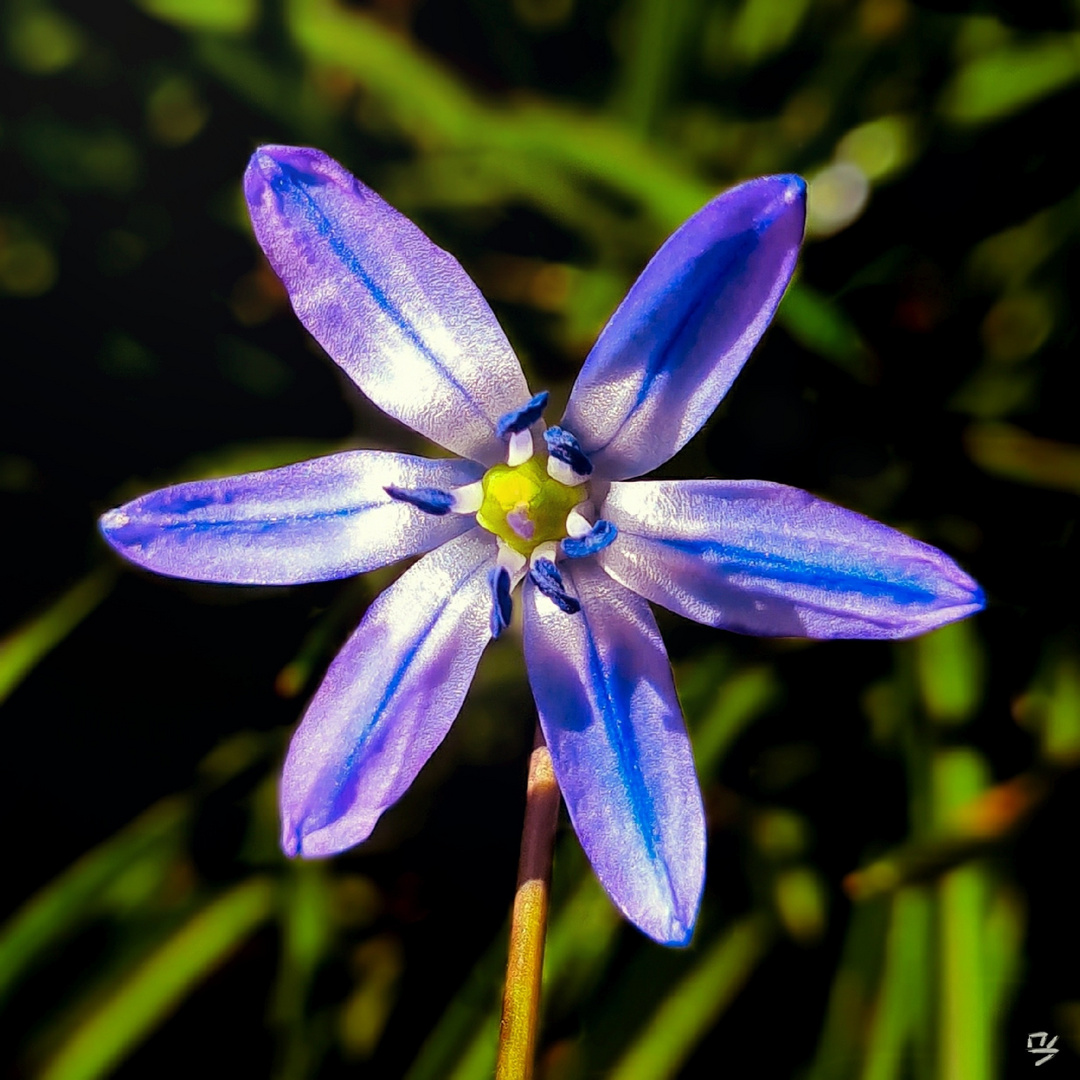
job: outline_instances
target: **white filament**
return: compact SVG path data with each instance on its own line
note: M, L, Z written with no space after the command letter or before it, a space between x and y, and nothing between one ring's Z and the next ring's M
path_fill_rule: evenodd
M480 509L483 499L483 486L481 480L476 482L451 490L452 501L451 506L451 511L458 514L474 514Z
M526 429L522 431L513 433L510 438L508 451L507 464L511 467L518 466L529 460L533 454L533 442L531 432Z

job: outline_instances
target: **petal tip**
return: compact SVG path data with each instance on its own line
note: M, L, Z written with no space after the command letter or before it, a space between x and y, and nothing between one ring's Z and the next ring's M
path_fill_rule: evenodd
M946 601L940 606L924 612L908 621L902 621L896 625L891 633L880 634L848 635L843 636L885 637L901 640L917 637L955 622L972 617L985 609L987 601L984 591L975 584L969 597L951 602Z
M121 508L114 508L101 515L98 520L98 527L105 539L112 543L112 534L130 523L129 515Z
M696 923L696 918L686 923L676 920L672 920L663 935L652 935L657 942L669 947L686 947L691 943Z
M278 166L273 152L279 148L271 144L257 147L249 159L248 170L256 171L267 177L273 174Z
M789 204L805 201L807 192L807 184L803 177L796 174L782 174L776 178L783 186L783 200Z
M285 152L293 148L275 145L264 145L257 148L252 154L244 173L243 184L246 196L250 202L266 187L272 184L275 178L280 175L279 157L283 157Z
M988 600L985 591L978 582L945 556L953 570L951 595L947 601L942 590L942 603L938 611L938 620L932 628L973 616L986 608Z
M360 843L367 838L371 830L355 835L341 835L341 831L332 828L314 826L311 822L304 820L294 824L290 818L283 815L281 846L283 853L290 858L299 858L308 860L332 857Z
M283 829L281 840L281 847L284 854L290 858L294 858L302 854L302 839L298 830L286 823Z
M250 206L256 207L265 196L268 189L281 194L296 188L305 189L332 181L347 187L355 181L343 168L321 151L311 147L299 147L280 144L267 144L259 147L252 154L244 175L243 185L246 198Z
M625 916L641 931L659 944L671 947L684 947L690 944L693 936L700 907L700 892L692 905L685 905L676 901L665 904L654 904L643 910L631 911L618 904Z
M248 171L255 171L268 180L279 173L283 167L294 168L310 163L311 159L326 158L323 153L313 148L298 147L281 144L263 144L255 149L249 160Z
M130 504L110 510L100 516L98 520L98 529L105 542L118 554L129 561L142 565L141 555L147 546L155 539L157 532L153 525L140 519L137 512L133 516L129 511Z
M780 174L762 178L761 182L769 191L771 196L755 225L759 234L783 219L793 222L798 221L800 231L805 216L807 193L807 185L805 180L797 174Z

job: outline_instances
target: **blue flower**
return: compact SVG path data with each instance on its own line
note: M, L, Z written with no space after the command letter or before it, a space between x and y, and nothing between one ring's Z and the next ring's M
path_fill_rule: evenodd
M704 881L705 823L698 783L668 661L649 601L704 623L748 634L900 639L969 615L984 604L979 586L943 553L880 524L789 487L760 481L624 481L651 471L676 453L711 415L769 322L793 272L803 230L805 186L795 175L753 179L715 198L667 239L612 317L584 364L558 426L544 427L545 393L531 395L516 358L488 305L457 262L340 165L316 150L267 145L254 153L244 180L255 233L306 327L376 405L462 458L444 461L361 449L256 474L182 484L143 496L101 518L103 535L125 558L160 573L215 582L282 584L339 578L429 551L375 601L328 671L291 743L281 783L282 843L287 855L328 856L367 839L381 813L402 795L447 732L462 704L483 650L510 622L513 591L522 584L524 650L540 720L572 823L604 888L627 917L659 942L684 944L692 933Z

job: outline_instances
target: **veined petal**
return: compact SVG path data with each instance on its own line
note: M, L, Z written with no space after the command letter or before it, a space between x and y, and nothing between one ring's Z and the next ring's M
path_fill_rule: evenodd
M685 944L692 935L704 879L705 829L702 803L690 748L663 643L648 604L585 560L564 565L565 580L582 604L578 614L565 614L529 580L524 585L524 646L530 680L557 778L574 827L601 883L621 911L643 931L664 944Z
M695 434L717 406L770 321L791 276L802 237L805 213L805 184L798 176L772 176L749 181L718 196L680 227L656 253L602 332L575 382L561 426L574 433L601 478L622 479L647 473L672 456Z
M107 541L125 558L154 572L203 581L245 584L284 584L333 579L380 567L439 545L475 526L473 517L450 514L438 518L390 497L384 486L450 488L476 481L483 471L476 463L459 460L431 460L407 455L374 451L350 451L271 470L224 478L189 482L149 493L101 516L100 528Z
M253 154L245 175L244 186L255 233L271 264L284 283L299 319L372 401L425 436L466 457L492 465L504 459L505 447L494 435L498 419L530 398L520 365L488 304L458 262L334 160L314 149L264 145Z
M491 637L491 595L487 572L495 562L495 538L476 530L428 554L378 597L330 667L290 745L281 782L282 846L287 855L324 856L339 852L366 839L381 814L403 794L446 733L460 710L482 652Z
M784 485L761 481L644 481L612 484L601 513L619 527L618 540L597 557L615 579L653 601L700 622L750 634L820 638L905 638L972 614L984 607L984 596L977 583L941 551L882 524Z

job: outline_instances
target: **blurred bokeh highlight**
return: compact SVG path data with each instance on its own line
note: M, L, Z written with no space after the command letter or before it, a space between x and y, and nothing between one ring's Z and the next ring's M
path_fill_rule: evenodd
M330 862L287 862L276 847L275 783L287 738L331 655L396 568L352 581L282 589L212 588L121 569L94 532L98 512L162 483L268 467L353 445L431 451L357 395L300 328L248 231L238 181L258 142L315 145L332 154L457 256L489 297L535 386L552 389L556 416L592 339L658 243L720 188L755 174L798 171L809 179L809 236L799 274L770 330L714 419L661 473L781 480L889 522L950 552L987 588L988 611L910 643L814 643L744 639L659 613L697 756L710 821L710 877L693 946L665 951L619 921L564 822L557 847L539 1076L547 1080L761 1076L824 1080L978 1080L1031 1074L1030 1033L1057 1039L1051 1075L1071 1075L1080 1063L1080 885L1072 867L1080 811L1079 434L1075 393L1080 279L1080 176L1074 160L1080 97L1080 2L1073 0L241 0L8 0L0 13L0 321L4 337L0 407L2 798L6 838L0 898L0 1018L5 1076L71 1080L184 1076L470 1080L490 1076L534 710L513 632L489 648L460 721L417 783L365 846Z

